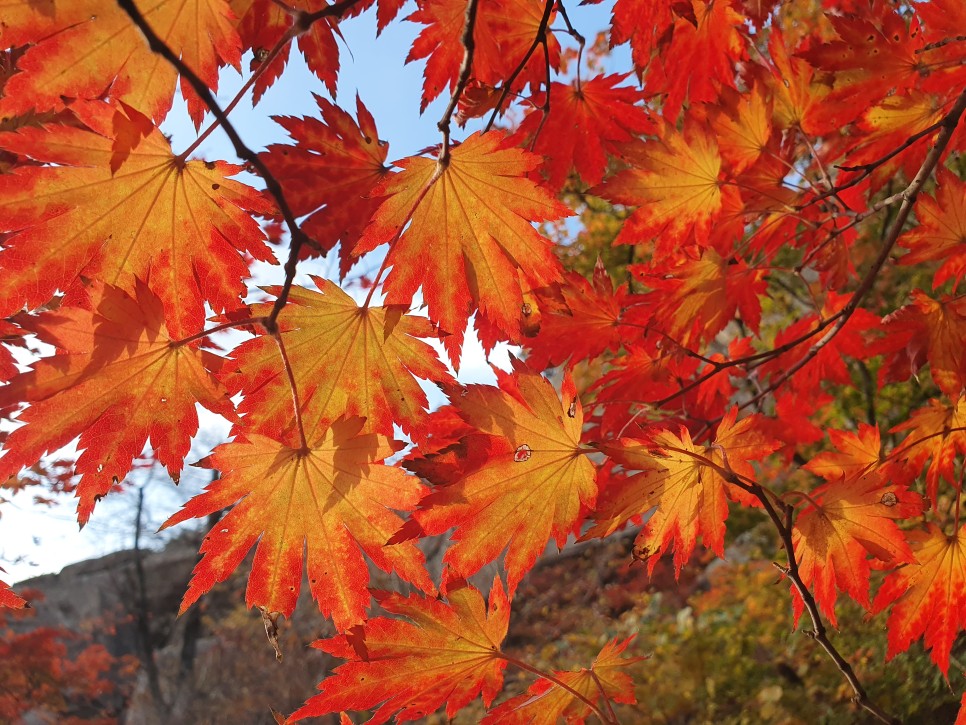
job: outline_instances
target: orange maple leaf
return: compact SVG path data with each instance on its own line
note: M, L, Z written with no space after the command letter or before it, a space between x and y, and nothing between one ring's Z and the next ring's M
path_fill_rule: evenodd
M678 435L666 430L656 432L648 443L627 439L606 447L605 452L626 468L641 471L620 485L604 489L594 515L596 525L584 534L584 538L608 536L632 517L656 508L635 541L635 558L646 560L650 573L668 545L674 543L674 567L678 574L692 554L698 537L719 556L724 556L725 521L728 516L729 490L736 498L742 495L722 476L722 470L730 470L739 475L750 477L753 472L750 461L762 458L778 446L755 429L760 416L750 416L736 423L737 409L732 407L720 423L714 443L707 447L694 444L687 429L682 426Z
M391 509L411 510L424 490L417 479L396 468L375 463L396 451L387 438L373 434L360 434L363 420L354 418L337 422L302 451L253 433L217 448L205 462L223 475L163 524L162 529L191 518L201 518L235 504L206 537L201 548L202 554L180 608L183 612L216 583L226 580L257 543L246 595L246 604L288 616L294 611L302 578L304 548L310 590L323 612L342 631L364 620L369 601L368 570L359 548L383 571L394 571L426 592L434 592L422 554L412 542L387 547L386 542L403 522Z
M667 120L674 123L686 98L692 103L716 101L720 87L735 87L735 65L746 57L743 40L740 30L746 19L734 9L732 0L683 0L673 6L677 15L668 42L648 68L645 87L650 93L666 93L662 113Z
M932 522L926 531L912 531L907 534L914 561L891 574L876 595L872 612L877 613L892 605L887 625L888 633L887 660L907 649L913 640L923 637L925 647L931 650L931 658L947 678L951 648L958 635L966 625L966 526L950 536Z
M711 124L716 134L720 153L733 174L739 174L754 165L768 145L772 130L772 102L763 88L763 84L759 83L746 95L733 92L722 97L730 103L722 103L717 109L712 109Z
M535 337L527 342L530 351L527 357L528 365L537 370L559 365L568 360L575 362L597 357L607 350L617 351L625 334L639 336L637 330L620 326L622 309L627 297L626 284L615 290L609 274L599 259L594 270L592 283L574 272L568 272L560 283L533 292L540 305L540 328Z
M919 224L900 237L897 243L911 251L900 259L900 264L911 265L934 260L943 262L933 277L934 289L952 279L955 290L966 271L966 184L946 168L940 168L937 177L938 183L935 198L925 195L920 198L916 207L916 214Z
M165 313L159 300L144 286L138 283L134 297L112 287L95 286L84 307L63 307L56 311L20 318L23 326L60 350L55 356L39 360L30 371L17 376L0 389L0 409L23 401L31 404L18 418L24 425L11 433L4 443L6 453L0 460L0 481L37 462L44 453L55 451L80 435L78 447L85 450L76 461L76 470L82 477L77 489L79 523L86 523L97 501L130 471L133 459L140 455L148 438L157 458L176 480L198 427L196 402L232 420L236 417L227 392L208 371L220 365L222 359L189 345L173 345L165 329Z
M380 606L389 613L407 618L376 618L347 634L315 642L313 646L348 662L338 667L332 676L320 683L321 693L313 697L289 718L294 721L342 710L376 710L369 722L375 724L386 722L392 715L399 722L428 717L444 704L449 718L480 694L487 707L502 687L504 669L507 663L499 650L507 631L510 609L502 584L497 576L490 591L488 608L479 592L462 581L449 582L445 590L446 602L413 594L407 598L395 593L376 593Z
M666 125L660 139L640 144L624 153L633 166L622 171L590 191L610 201L639 207L625 222L616 243L641 244L657 238L658 255L667 255L684 244L695 242L701 244L707 241L713 223L722 209L724 194L733 191L730 187L721 188L721 159L715 138L704 128L691 123L681 133Z
M962 397L955 404L934 399L929 400L927 405L912 412L908 420L894 427L891 432L910 431L901 445L890 453L890 458L907 462L915 475L919 475L926 461L930 462L926 474L926 495L932 501L937 501L939 478L943 478L958 489L961 483L955 469L956 457L966 453L966 397Z
M928 361L932 378L942 391L953 399L958 398L966 384L966 348L963 343L966 338L966 297L933 299L917 289L911 293L911 303L884 318L880 328L884 334L874 347L875 352L887 353L886 364L881 371L884 380L904 380L913 375Z
M523 301L517 270L521 270L532 287L544 286L558 279L561 265L552 252L552 244L533 227L533 222L549 221L570 215L570 210L525 176L540 165L540 158L521 149L507 146L504 134L497 132L474 134L453 150L445 165L432 158L412 157L397 162L404 170L385 179L372 193L387 197L376 212L356 250L356 254L366 253L386 242L393 242L386 259L392 269L385 281L387 304L409 304L421 285L430 318L450 334L443 342L454 364L458 363L465 325L475 306L497 327L512 338L518 337Z
M251 212L272 214L272 207L255 189L229 178L243 169L223 162L183 161L172 155L169 143L157 128L140 142L117 173L110 171L114 109L105 103L77 103L71 106L91 130L61 125L0 134L0 146L52 165L19 167L12 174L0 176L0 232L8 232L0 257L5 283L0 291L0 315L45 304L58 289L69 292L86 278L100 280L134 293L136 280L144 280L164 305L169 331L184 338L203 329L206 301L217 311L237 308L249 271L244 252L262 261L275 261Z
M443 558L462 576L470 576L508 547L505 564L510 595L552 536L560 548L581 517L581 507L593 506L596 493L595 470L580 446L583 414L572 378L566 374L562 387L562 402L549 382L514 358L514 375L500 374L500 388L470 384L463 395L454 391L450 398L462 417L479 431L493 437L492 448L483 465L457 481L441 487L424 499L399 537L404 539L426 534L438 535L455 526L452 538L456 541Z
M436 331L427 318L404 314L400 307L361 307L334 282L312 276L321 293L302 287L294 287L278 320L279 332L288 356L297 390L306 434L311 437L342 416L359 416L366 419L365 430L391 435L394 423L399 423L407 432L422 425L429 402L415 377L441 382L452 379L431 346L417 338L435 336ZM244 393L238 412L246 414L245 430L271 435L294 433L291 387L275 341L269 336L262 336L238 345L222 378L232 393ZM268 314L272 304L252 305L253 316ZM276 295L280 288L266 288Z
M258 54L274 47L284 34L291 29L294 21L293 13L288 8L270 0L228 0L231 8L238 20L236 24L244 51L252 50L256 53L251 65L253 72L259 64ZM309 69L324 83L327 90L332 96L336 96L340 57L336 36L339 32L337 19L326 17L318 20L298 35L298 46ZM283 73L292 44L288 43L275 58L269 68L263 69L255 82L252 102L257 104L265 92ZM297 12L315 12L330 6L325 0L292 0L290 6ZM352 10L362 10L357 4Z
M870 579L869 554L892 566L916 561L895 520L919 516L927 507L923 497L901 486L886 484L880 474L862 476L830 482L819 487L809 494L808 503L797 516L792 533L792 540L801 578L806 585L813 588L816 601L833 626L837 626L834 607L838 588L868 608ZM793 605L796 621L804 609L802 600L793 587Z
M734 319L736 311L740 311L742 320L753 332L758 333L761 316L761 304L758 297L768 289L764 271L751 268L740 258L726 260L713 249L704 249L698 259L686 259L680 264L655 275L650 267L635 265L630 269L656 291L647 297L656 309L654 322L678 344L690 348L711 340Z
M142 34L115 0L53 0L39 4L33 0L15 0L4 4L0 36L0 48L33 44L17 64L21 71L8 81L4 97L0 102L0 115L17 115L33 110L62 109L66 98L99 99L108 88L112 98L159 122L171 107L177 70L150 49ZM156 34L212 89L217 88L219 66L228 63L238 68L241 58L241 43L233 26L231 10L226 0L135 0L135 4Z
M860 477L874 470L881 461L881 441L879 427L861 423L857 433L849 431L829 430L829 439L838 452L822 452L811 459L802 467L831 482L842 479L849 480Z
M631 704L636 703L631 676L622 670L646 657L626 657L621 656L633 638L622 641L615 639L608 642L596 657L591 667L572 671L558 671L553 673L557 680L571 689L566 689L545 678L539 679L524 693L506 701L487 713L481 725L495 725L500 722L515 725L555 725L562 719L574 725L582 725L592 712L589 706L575 696L574 691L596 704L602 694L610 701Z

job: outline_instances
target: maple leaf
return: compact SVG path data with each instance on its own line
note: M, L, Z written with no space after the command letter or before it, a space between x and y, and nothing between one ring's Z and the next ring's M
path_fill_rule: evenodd
M876 105L866 111L859 123L865 133L856 148L848 154L848 161L851 166L876 163L897 149L902 149L907 139L923 132L943 117L942 103L933 95L912 89L907 95L886 97ZM906 145L904 150L874 169L871 188L878 189L889 181L900 169L913 179L918 170L922 153L928 141L928 135L915 143ZM922 201L917 204L917 216L921 219ZM946 172L941 165L937 172L941 178Z
M802 467L831 482L843 479L847 481L860 477L874 470L881 462L881 441L878 426L860 423L858 433L831 429L828 433L831 443L839 452L822 452L811 459Z
M917 373L920 367L928 360L932 377L941 390L952 398L958 398L966 382L966 349L962 346L966 334L966 298L942 298L936 301L917 289L910 294L911 303L884 318L880 329L886 334L875 344L875 351L885 353L887 357L881 376L885 380L903 380Z
M731 0L684 0L679 5L682 14L674 20L670 41L648 68L645 88L652 93L667 93L661 113L672 123L677 117L686 98L692 103L716 101L719 87L735 87L735 64L745 58L744 45L740 30L745 20L734 8Z
M77 459L75 471L82 476L77 489L79 523L87 522L96 502L130 471L133 460L140 455L148 438L157 458L176 480L198 427L196 403L230 419L236 417L227 392L208 371L219 366L221 359L192 345L174 345L165 330L165 314L161 302L143 285L137 284L134 296L104 285L93 286L84 307L65 307L36 316L21 316L21 325L58 349L58 354L35 363L31 371L18 375L0 389L0 409L23 401L31 404L18 418L24 425L11 433L4 443L5 454L0 460L0 481L37 462L45 452L53 452L80 435L78 447L85 450Z
M596 494L595 471L580 445L584 415L571 377L565 374L559 398L551 383L514 358L512 375L499 374L500 387L468 385L465 394L452 393L452 402L466 422L494 439L486 463L462 478L437 489L423 500L410 521L393 541L427 534L436 536L455 526L452 537L455 542L443 558L462 576L470 576L507 549L504 564L511 597L524 573L529 570L552 536L560 548L581 518L581 507L592 507Z
M21 609L27 606L26 600L20 597L10 589L9 585L0 580L0 607L15 609Z
M549 116L540 108L532 109L523 120L517 132L524 146L527 139L533 141L531 148L546 158L545 166L550 185L556 189L562 186L572 167L586 184L595 185L601 182L606 171L608 154L619 156L621 147L638 135L654 131L654 125L645 109L638 105L642 99L642 92L632 87L618 86L628 75L598 76L579 85L554 83L550 90L552 101Z
M733 320L737 310L741 311L741 319L753 332L758 333L761 315L760 297L767 289L763 271L750 268L741 258L725 260L714 249L705 249L698 259L689 259L660 275L646 274L652 271L649 267L631 266L631 271L656 291L649 296L658 310L654 316L658 327L662 328L678 343L688 348L711 340Z
M739 475L748 476L753 472L749 461L762 458L777 447L775 443L754 430L760 417L752 415L736 423L737 409L732 407L720 423L714 443L709 447L695 445L687 429L682 426L678 435L666 430L655 432L647 443L627 438L603 448L605 452L626 468L640 471L621 486L605 489L594 513L595 524L582 538L609 536L632 517L656 508L635 541L635 557L647 561L648 571L652 572L660 555L670 543L674 545L674 566L678 574L693 552L698 537L719 556L724 556L725 521L728 516L728 491L734 488L722 475L721 470L729 468Z
M435 336L435 329L426 318L403 314L399 307L361 307L332 281L311 277L321 293L302 287L293 288L278 320L280 337L286 349L301 405L301 414L307 435L313 435L342 416L360 416L366 419L366 430L391 435L394 421L408 431L420 426L426 415L427 398L414 376L433 381L452 380L430 345L415 338ZM280 363L278 346L271 336L262 336L238 345L222 377L232 393L241 392L245 397L238 410L246 415L246 429L271 436L283 430L293 434L292 394L286 370ZM252 305L253 316L268 315L272 304ZM266 288L269 293L279 294L280 288Z
M720 153L723 159L730 167L732 173L738 174L755 164L768 145L772 129L772 104L761 84L756 84L749 95L741 95L736 92L722 97L732 101L729 105L722 104L719 112L712 114L711 123L716 135Z
M817 78L818 74L812 66L801 58L790 55L781 28L773 27L768 43L768 49L773 65L767 78L769 87L772 92L775 121L780 128L788 128L797 126L810 135L816 135L825 130L822 114L824 110L823 98L831 91L827 85L819 82Z
M955 463L958 455L966 454L966 396L953 404L933 399L929 400L927 405L912 412L908 420L892 428L891 432L910 431L904 441L890 456L905 461L917 475L926 462L931 461L926 473L926 496L933 501L937 500L939 480L940 476L958 489L961 483L955 471Z
M527 342L528 348L527 365L536 370L559 365L568 360L575 362L595 358L607 350L617 351L625 332L634 332L620 325L621 312L627 297L626 285L614 290L609 274L599 259L594 270L592 283L574 272L567 273L561 283L550 288L534 291L542 309L539 333Z
M912 265L935 260L943 261L933 279L934 289L952 279L955 289L966 271L966 184L948 170L940 169L937 175L938 184L935 197L923 195L916 206L916 214L919 224L902 235L897 243L911 251L900 259L900 264Z
M294 611L302 578L304 546L309 587L321 610L342 631L364 620L369 601L368 570L359 548L383 571L394 571L423 590L435 591L425 569L424 555L411 543L389 546L384 544L403 522L391 509L408 510L415 505L424 489L416 479L397 468L375 464L396 450L385 437L360 433L363 420L356 418L337 422L322 433L304 450L294 449L265 436L251 433L215 449L205 464L220 471L222 476L165 522L162 529L192 518L201 518L235 504L231 511L210 531L201 547L202 555L181 605L182 613L216 583L226 580L258 542L246 595L246 604L288 616Z
M540 678L524 693L508 700L487 713L481 725L493 725L500 723L527 725L556 725L562 718L568 723L581 725L592 712L586 703L578 699L573 693L579 693L587 700L597 703L602 693L610 701L631 704L636 702L631 678L623 669L647 657L621 657L633 638L628 638L623 641L611 640L602 649L589 669L584 668L574 671L558 671L553 673L558 681L569 687L570 692L547 678Z
M870 579L869 554L891 566L915 562L914 556L894 520L919 516L928 507L922 497L900 485L885 484L881 475L871 474L826 483L808 494L808 503L797 516L792 533L793 546L802 581L814 591L816 602L832 624L837 627L835 613L836 589L843 591L868 608ZM796 621L804 609L802 600L793 587L793 605Z
M373 118L360 99L356 98L358 123L346 112L323 98L315 96L321 115L320 119L275 116L274 120L289 132L297 145L270 145L262 158L285 189L286 199L296 216L310 215L301 225L302 231L319 242L325 252L341 242L340 271L344 277L355 260L351 253L380 200L370 195L372 190L388 172L385 162L388 150L387 143L379 141Z
M637 210L627 219L616 243L639 244L658 237L658 253L664 255L679 245L693 241L699 244L707 241L713 223L722 209L724 194L720 182L721 160L715 139L703 128L689 123L681 134L667 125L659 140L645 142L624 153L633 166L620 172L589 192L616 203L638 206Z
M293 24L293 14L272 0L228 0L231 8L238 20L237 25L243 51L254 50L255 57L252 62L253 72L261 63L257 56L274 47ZM335 96L340 62L337 42L338 24L334 18L324 17L312 23L311 27L298 35L298 45L309 68L325 85L329 93ZM258 103L264 93L281 75L288 59L290 44L287 44L276 57L268 69L262 69L255 81L252 103ZM315 12L331 6L324 0L292 0L290 6L298 11Z
M389 613L406 619L377 617L351 633L313 643L314 647L347 661L318 686L321 691L290 717L291 722L342 710L376 710L369 722L375 724L386 722L394 713L397 723L428 717L444 704L449 718L480 694L487 707L501 689L506 662L499 649L506 635L510 611L508 600L498 576L490 591L488 608L477 590L460 581L450 581L445 589L446 602L414 594L408 597L393 593L375 593L380 606Z
M112 97L156 121L161 121L171 107L177 70L150 49L140 31L115 0L52 0L40 3L30 0L10 0L3 7L4 22L0 27L0 48L33 44L18 62L20 72L9 79L0 106L0 115L16 115L33 110L60 109L67 98L88 99L101 98L107 89ZM231 12L226 0L135 0L135 4L153 31L212 89L217 89L219 64L226 63L239 67L242 47L231 21Z
M631 46L632 61L640 77L647 68L659 41L671 27L673 20L671 9L672 3L668 0L616 0L613 7L610 40L611 48L629 42ZM585 0L585 4L598 4L602 0Z
M952 535L947 535L936 524L928 523L926 531L911 531L907 535L914 558L913 562L890 574L876 596L873 605L873 612L878 613L892 605L887 624L888 636L887 660L907 649L914 640L923 637L925 647L931 651L931 658L947 678L951 648L959 633L966 625L966 526Z
M857 12L827 15L840 39L814 46L799 54L815 67L835 74L833 89L825 100L829 123L841 127L855 119L858 109L868 108L890 93L901 94L914 85L920 74L925 68L919 52L923 44L917 21L914 16L911 25L888 3L878 1L854 6Z
M430 318L451 334L443 342L455 366L458 361L466 323L475 305L489 321L512 338L518 335L523 300L516 270L520 269L532 287L544 286L558 279L561 267L551 250L552 244L533 228L533 222L549 221L569 215L571 211L524 175L540 166L540 157L506 145L504 133L475 133L452 151L449 161L443 165L434 159L411 157L395 163L404 170L387 178L371 192L385 197L368 226L354 253L361 254L392 241L386 263L393 266L384 283L387 304L409 304L421 285Z
M82 284L82 278L98 279L134 294L137 279L143 280L162 301L170 332L184 338L203 329L206 301L217 311L237 308L249 270L243 252L263 261L275 261L251 212L270 214L273 208L255 189L228 178L243 169L223 162L183 161L172 155L168 142L156 128L132 151L118 174L108 167L113 153L111 132L114 110L105 103L75 104L72 108L92 130L57 125L46 129L26 128L16 133L0 134L0 147L17 151L53 166L17 168L12 174L0 176L0 233L5 232L0 260L6 282L0 293L0 315L45 304L58 289L69 291Z

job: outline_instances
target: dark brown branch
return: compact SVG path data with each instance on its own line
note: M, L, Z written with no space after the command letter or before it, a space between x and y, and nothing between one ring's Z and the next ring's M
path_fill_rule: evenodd
M475 50L475 42L474 35L478 4L479 0L470 0L466 7L464 26L461 41L464 48L464 55L459 72L457 83L445 110L437 126L443 135L443 144L439 156L439 164L444 167L449 161L450 147L450 130L452 117L461 96L470 78Z

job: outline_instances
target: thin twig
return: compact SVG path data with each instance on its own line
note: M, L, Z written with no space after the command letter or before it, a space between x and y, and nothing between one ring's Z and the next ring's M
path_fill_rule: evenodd
M848 661L841 654L828 638L826 628L814 598L802 578L794 551L792 537L792 507L783 504L784 516L780 515L763 489L755 483L754 495L758 498L779 534L788 559L788 566L782 568L783 573L789 578L800 597L812 623L812 630L806 633L821 646L836 665L854 692L853 701L882 722L892 725L899 725L900 721L887 713L871 700Z
M551 15L555 0L546 0L544 12L534 39L523 58L505 82L500 96L484 129L485 133L491 129L502 106L509 94L513 83L526 66L535 51L545 39ZM549 93L549 86L546 91Z

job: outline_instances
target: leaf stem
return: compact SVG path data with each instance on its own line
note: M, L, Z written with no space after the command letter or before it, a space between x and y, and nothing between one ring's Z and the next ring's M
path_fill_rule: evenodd
M202 331L182 339L171 341L168 345L173 348L181 347L218 332L247 325L264 325L265 317L251 317L245 319L223 323L211 328Z
M618 724L616 719L611 720L604 713L597 705L597 704L552 674L543 671L529 664L524 661L500 651L497 655L519 669L529 672L549 681L568 692L589 707L600 720L604 723L611 723Z
M229 115L258 79L295 35L293 25L283 35L239 90L231 101L224 109L225 116ZM183 162L220 125L220 121L216 118L198 137L195 141L177 156Z
M305 432L301 410L301 405L293 370L280 332L276 329L271 334L277 344L292 394L295 421L299 437L300 447L299 452L303 454L308 453L309 449Z

